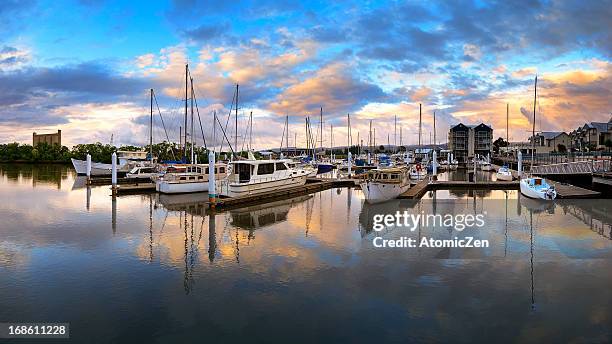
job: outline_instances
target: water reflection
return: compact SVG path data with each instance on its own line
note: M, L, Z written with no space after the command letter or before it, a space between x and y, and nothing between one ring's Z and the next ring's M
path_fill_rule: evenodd
M516 190L429 192L423 200L397 200L376 205L365 204L360 189L337 188L289 200L210 214L205 207L207 195L127 195L111 199L108 187L73 189L74 176L67 172L58 192L55 184L38 183L35 188L26 173L0 179L0 189L10 202L0 203L0 281L0 317L6 319L71 321L77 342L99 337L101 341L169 341L178 332L182 341L197 339L236 341L245 338L264 342L273 337L285 341L306 338L312 341L468 341L477 336L487 341L606 341L609 337L612 296L603 292L612 282L612 216L612 204L601 200L558 200L542 204L522 198ZM419 226L412 232L392 226L373 232L373 217L377 214L394 214L397 210L425 214L487 213L486 229L460 232L450 226ZM406 236L446 239L466 235L490 240L491 247L483 249L439 248L399 249L378 249L372 246L372 237L380 235L390 239ZM295 320L295 308L313 326Z

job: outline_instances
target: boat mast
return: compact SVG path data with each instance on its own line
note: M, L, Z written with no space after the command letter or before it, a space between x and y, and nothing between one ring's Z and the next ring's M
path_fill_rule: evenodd
M421 104L419 104L419 122L418 139L418 145L420 151L421 145L421 118L422 114L421 109Z
M238 108L239 90L239 84L236 84L236 100L235 119L235 146L237 150L238 129Z
M323 147L323 118L322 120L323 113L322 106L320 109L320 147L322 152L324 152Z
M394 119L394 152L397 153L397 115L395 115Z
M187 152L187 127L188 105L188 64L186 64L185 67L185 101L184 122L184 143L183 158L183 162L186 162Z
M150 162L153 163L153 149L152 145L153 137L152 139L153 134L152 132L153 122L153 90L151 87L150 92L150 140L149 139L150 147L149 151L150 157Z
M507 103L507 113L506 118L507 116L506 134L507 138L506 143L506 156L508 156L509 152L509 103Z
M435 111L434 109L433 116L433 132L434 130L433 137L434 137L433 141L434 147L434 151L435 151L437 147L436 134L436 118Z
M286 115L286 124L285 122L286 128L286 149L288 155L289 149L289 144L288 140L289 134L288 117L288 115Z
M333 136L333 124L330 124L330 157L333 161L334 155Z
M535 130L536 112L537 92L537 74L535 78L534 95L534 102L533 113L532 134L532 149L530 169L532 170L534 161L535 145Z
M249 151L252 151L252 110L250 113L250 117L249 121L250 125L249 128Z
M213 151L215 151L216 141L216 124L217 120L216 115L216 108L213 112L214 119L213 124Z
M191 84L191 135L191 158L190 162L193 163L194 161L194 110L194 92L193 83L193 79L191 76L190 80Z

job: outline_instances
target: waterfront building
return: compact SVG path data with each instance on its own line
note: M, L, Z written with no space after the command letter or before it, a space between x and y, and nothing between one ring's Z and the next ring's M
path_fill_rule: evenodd
M567 133L563 132L540 132L535 135L535 139L536 153L563 152L570 149L571 143L571 138ZM529 137L529 145L531 146L533 143L533 137Z
M606 141L612 140L612 118L607 122L588 122L570 133L571 148L578 150L597 150L606 149Z
M492 153L493 130L491 126L481 123L477 125L468 125L460 123L450 128L448 136L448 149L453 152L454 158L461 162L465 162L477 155L486 156Z
M61 130L58 130L57 133L43 134L38 134L35 132L33 132L33 144L31 145L35 146L39 144L40 143L46 143L50 145L52 145L56 144L61 146Z

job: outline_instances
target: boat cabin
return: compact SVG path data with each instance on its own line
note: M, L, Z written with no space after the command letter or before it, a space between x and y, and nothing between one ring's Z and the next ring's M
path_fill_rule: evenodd
M404 178L406 174L404 170L397 168L395 169L375 170L369 171L367 175L367 179L374 181L391 182L401 182Z
M230 176L231 182L245 183L251 181L253 178L258 176L263 177L270 177L280 174L279 172L286 172L291 171L286 161L270 160L256 160L254 161L235 161L230 163L232 167L232 172Z

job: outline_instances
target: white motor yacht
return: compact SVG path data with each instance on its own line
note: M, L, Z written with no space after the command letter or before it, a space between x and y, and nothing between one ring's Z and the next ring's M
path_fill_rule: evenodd
M209 166L205 164L199 165L192 165L186 166L184 171L176 172L167 172L156 180L156 191L169 194L179 193L208 192ZM221 180L227 177L227 165L223 163L217 163L215 166L215 172L216 180Z
M295 167L290 167L285 159L282 160L242 160L230 162L231 168L231 172L224 186L222 187L221 194L232 197L262 193L275 191L305 184L308 176L313 172L306 169Z
M399 168L386 168L373 170L368 172L364 180L360 182L360 185L367 202L372 204L384 202L396 198L410 188L410 184L408 168L404 167Z

